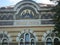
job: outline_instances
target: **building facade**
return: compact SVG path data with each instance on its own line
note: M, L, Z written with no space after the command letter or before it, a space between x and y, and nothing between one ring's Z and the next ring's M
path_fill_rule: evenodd
M6 45L4 44L9 45L9 43L13 43L11 42L16 43L18 44L16 45L40 45L44 44L45 45L50 45L48 44L52 45L53 44L54 45L54 43L51 42L53 42L57 39L58 42L59 40L58 36L57 38L54 32L53 34L52 31L54 28L54 24L52 19L55 13L51 12L50 10L52 9L53 5L46 4L36 3L35 1L31 0L23 0L19 2L14 6L12 7L1 7L0 10L0 40L1 44ZM42 43L43 42L45 43Z

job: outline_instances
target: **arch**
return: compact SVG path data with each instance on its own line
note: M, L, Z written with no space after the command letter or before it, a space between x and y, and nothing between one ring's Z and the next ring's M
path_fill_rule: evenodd
M35 40L33 39L31 39L31 45L36 45L35 42Z
M20 45L24 45L24 42L22 41L24 41L22 37L20 40Z
M27 33L25 35L25 42L29 42L30 35Z
M24 18L31 19L39 19L39 14L38 10L40 10L40 8L38 4L36 2L27 0L28 1L22 1L16 4L14 10L16 11L15 16L17 20L22 19L26 19ZM34 16L30 14L29 15L25 15L21 16L22 11L25 9L26 8L27 8L33 11L34 12ZM17 15L18 15L18 16L17 17Z
M33 8L35 7L28 5L24 5L26 6L21 6L17 12L15 13L15 17L19 19L23 18L21 16L21 12L26 9L32 10L34 13L34 17L32 14L33 19L38 19L39 17L39 12L35 9L37 8ZM31 18L31 15L30 16Z
M42 42L46 42L43 44L48 45L58 45L56 44L60 43L60 38L55 35L55 31L54 33L53 30L48 30L50 31L45 32L42 38Z
M54 37L54 45L60 45L60 38L58 37Z
M29 8L29 7L36 11L37 15L38 13L38 12L35 7L34 7L30 5L24 5L26 6L21 6L17 12L15 13L18 14L19 13L21 9L25 8Z
M6 38L5 37L2 41L2 45L9 45L8 39Z
M7 20L7 16L5 15L3 15L2 20Z
M25 37L24 41L25 39L25 45L29 45L30 41L30 32L29 34L28 32L24 34L24 39Z
M35 42L37 42L37 38L35 37L34 33L33 33L30 31L24 31L19 34L21 35L17 37L18 42L20 42L19 40L23 39L23 42L21 43L24 43L24 45L31 45L31 39L33 43L34 40L34 44L35 45L36 43ZM33 36L31 38L31 32ZM17 44L20 45L20 43Z
M3 45L9 45L10 42L12 42L12 40L9 34L5 31L1 31L0 34L0 43Z
M39 11L40 8L38 4L36 2L32 1L21 1L16 4L14 9L17 10L18 7L21 7L19 6L25 4L28 3L26 4L31 4L35 6L36 6L36 7Z
M53 37L47 37L46 40L46 45L53 45L52 38Z

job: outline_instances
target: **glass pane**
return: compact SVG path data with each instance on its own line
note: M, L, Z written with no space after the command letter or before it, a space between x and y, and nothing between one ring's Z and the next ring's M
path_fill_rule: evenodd
M33 10L29 9L25 8L27 9L22 10L20 16L21 14L21 18L26 19L33 19L33 17L35 13Z
M29 45L29 41L30 37L29 39L29 34L26 34L25 37L25 45Z
M23 32L25 33L21 34L22 35L18 38L21 39L20 42L21 45L34 45L35 44L34 40L36 40L34 35L29 32L30 33L27 33ZM22 36L23 36L23 37L22 38ZM31 39L32 39L32 40L31 41ZM23 40L24 40L24 41L23 42Z
M26 34L25 37L25 42L29 42L29 34Z
M22 15L22 18L28 19L33 18L33 15L29 14L24 14L26 15Z

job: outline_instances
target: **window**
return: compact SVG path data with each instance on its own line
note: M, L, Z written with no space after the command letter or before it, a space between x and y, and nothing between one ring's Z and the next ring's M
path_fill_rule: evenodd
M47 38L46 43L46 45L52 45L52 39L51 38Z
M30 7L24 7L20 10L18 10L20 11L16 13L16 18L17 20L22 19L38 19L39 18L39 14L37 14L36 10Z
M2 20L6 20L7 18L7 16L5 15L3 15Z
M42 14L41 17L41 24L46 24L44 25L49 24L54 24L54 21L52 19L54 15L52 14Z
M37 40L36 37L34 36L34 33L31 33L31 32L24 32L17 35L21 35L17 37L17 40L18 40L18 45L36 45ZM21 42L19 43L19 42ZM20 40L20 41L19 41Z
M42 14L41 17L41 19L52 19L53 17L53 15L51 14Z
M54 41L54 45L60 45L60 43L59 38L55 38Z
M60 45L60 38L58 37L57 36L55 32L52 31L54 30L50 30L45 33L44 34L42 38L42 40L44 43L44 45Z
M13 25L14 21L11 20L13 20L13 16L11 15L0 15L0 26L11 25Z
M0 41L1 45L9 45L9 42L11 42L11 38L10 37L7 33L8 32L5 32L1 31L0 34Z
M3 39L2 41L2 45L8 45L8 40L7 39Z
M29 9L26 9L22 11L22 18L29 19L29 18L33 18L34 12L33 11Z
M42 14L41 17L41 19L45 19L46 18L45 15L47 14Z
M22 38L20 41L20 45L23 45L24 43Z
M29 33L25 34L25 42L29 42L29 34L27 34Z
M35 44L34 39L31 39L31 45L34 45Z
M29 38L30 40L29 35L27 32L25 35L25 45L28 45L29 43Z
M0 15L0 20L13 20L13 15Z

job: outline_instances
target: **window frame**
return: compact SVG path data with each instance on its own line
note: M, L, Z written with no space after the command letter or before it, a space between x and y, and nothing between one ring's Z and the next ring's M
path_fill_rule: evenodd
M3 40L6 39L8 43L8 45L9 45L10 42L12 42L12 40L10 36L6 31L0 31L0 34L2 34L3 36L2 39L0 40L0 43L2 44ZM4 37L5 34L7 37ZM8 37L8 38L7 38Z
M54 40L57 38L60 42L60 38L58 37L54 37L53 42L54 45Z
M22 41L23 45L24 45L24 40L25 39L21 38L19 44L20 45L21 45L21 39L23 39L23 43Z
M34 44L35 45L36 45L36 39L35 41L34 38L32 38L30 39L30 43L32 39L34 40Z
M36 45L37 40L38 41L36 36L35 33L31 32L33 31L27 31L29 32L25 31L27 32L23 31L20 33L18 33L18 38L17 36L16 40L18 43L18 45L20 45L20 41L20 37L24 32L24 38L22 38L21 39L23 39L24 45L25 45L25 36L28 32L30 38L29 41L29 45L31 45L30 42L31 44L31 39L33 39L36 41L35 42L35 44L33 45ZM31 33L35 36L35 39L34 38L34 37L32 38L30 37L30 33Z
M52 37L47 37L45 43L45 45L47 45L47 39L51 39L53 45L53 42Z
M7 44L9 45L9 39L5 37L2 38L2 42L3 44L3 40L6 39L7 40Z

